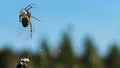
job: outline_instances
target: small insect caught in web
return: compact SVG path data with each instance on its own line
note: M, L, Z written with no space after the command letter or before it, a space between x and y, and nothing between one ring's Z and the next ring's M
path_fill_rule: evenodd
M19 20L22 24L23 27L28 27L29 24L30 26L30 38L32 38L32 25L31 18L33 18L38 21L41 22L39 19L33 16L32 15L29 10L32 8L37 8L36 5L38 4L31 4L27 6L26 7L20 10L19 16Z

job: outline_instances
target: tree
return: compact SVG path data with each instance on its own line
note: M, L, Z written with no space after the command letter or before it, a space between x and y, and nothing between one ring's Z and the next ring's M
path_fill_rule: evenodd
M58 60L59 61L64 64L65 68L71 68L75 61L75 57L72 49L72 46L70 38L68 34L64 34L63 37L62 41L60 45L60 51L62 52L59 53Z
M17 61L16 58L17 60L16 56L17 57L15 53L13 53L13 52L10 48L6 48L0 52L0 68L13 68L14 65L14 68L15 68L15 67L14 63L15 65Z
M42 43L41 49L42 51L40 53L40 68L50 68L49 66L50 62L49 64L50 57L50 53L47 42L45 38L43 38ZM52 63L52 62L51 61L51 63Z
M104 66L102 64L98 54L96 50L95 46L92 41L90 37L87 37L85 40L85 52L83 56L83 63L84 65L85 63L84 68L103 68Z
M107 57L106 62L106 67L109 68L120 68L120 55L117 47L116 46L118 45L114 44L113 45L113 46L110 51L110 52Z

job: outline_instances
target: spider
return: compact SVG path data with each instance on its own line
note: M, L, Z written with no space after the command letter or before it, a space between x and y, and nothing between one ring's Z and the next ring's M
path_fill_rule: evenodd
M32 36L32 23L30 19L33 18L40 22L41 21L37 18L31 15L31 12L30 14L29 10L34 7L34 8L38 8L33 5L37 5L35 4L31 4L29 5L24 8L20 10L19 20L22 24L23 27L28 27L26 26L30 25L30 39Z

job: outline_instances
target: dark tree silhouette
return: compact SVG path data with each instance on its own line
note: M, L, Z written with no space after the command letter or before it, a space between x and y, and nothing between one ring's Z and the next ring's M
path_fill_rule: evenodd
M120 56L119 51L116 44L114 44L110 51L110 52L107 57L106 62L106 68L120 68Z
M101 63L101 61L97 52L96 47L95 49L95 44L93 42L90 37L86 37L85 42L85 52L83 56L83 60L82 58L84 66L86 68L103 68L104 67Z
M72 49L72 46L70 38L68 34L64 34L63 37L60 47L61 52L59 53L58 60L59 61L65 65L66 67L64 68L71 68L75 61L75 57Z

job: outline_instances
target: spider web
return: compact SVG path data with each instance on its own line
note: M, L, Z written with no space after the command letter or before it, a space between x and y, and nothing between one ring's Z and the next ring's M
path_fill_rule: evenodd
M30 29L30 27L18 27L19 29L19 34L20 32L18 39L22 39L24 40L27 39L25 40L30 39L31 34Z

